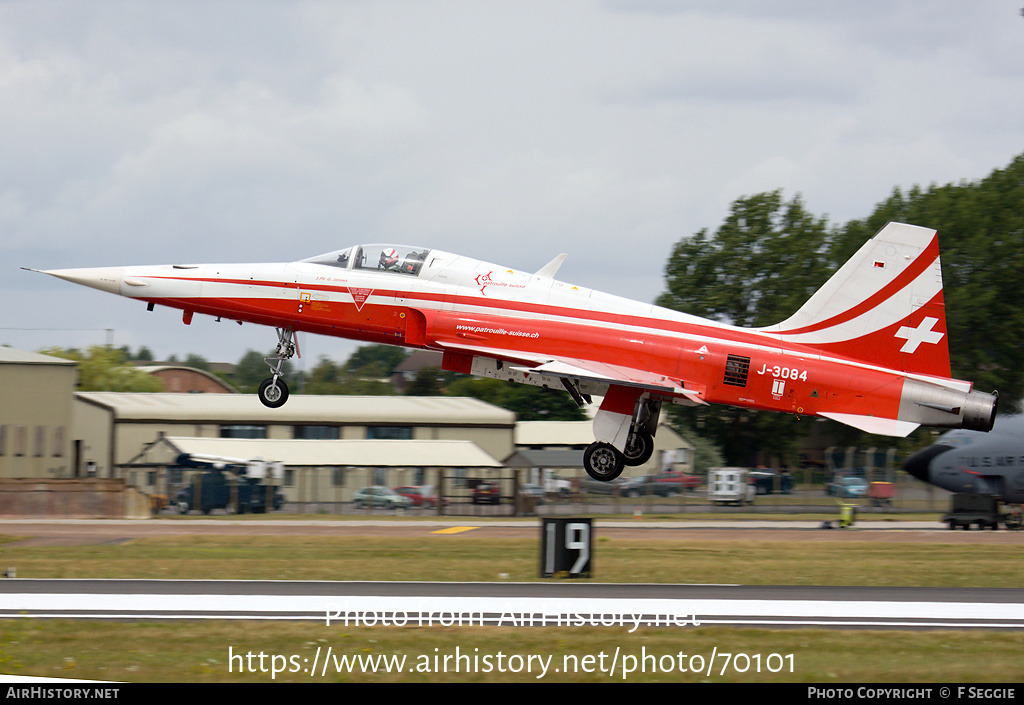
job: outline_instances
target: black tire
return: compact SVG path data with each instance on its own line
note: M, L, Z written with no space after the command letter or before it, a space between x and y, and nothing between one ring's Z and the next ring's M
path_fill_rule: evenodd
M270 408L278 408L284 405L289 396L289 389L283 379L278 378L276 381L272 378L268 378L262 382L258 390L258 396L261 402L266 406Z
M639 430L634 433L630 434L626 447L622 454L624 459L624 464L633 467L642 465L652 458L654 450L654 441L652 435L643 430Z
M584 454L584 468L590 477L596 480L606 482L616 479L623 471L625 464L623 456L614 446L603 442L596 442L589 445Z

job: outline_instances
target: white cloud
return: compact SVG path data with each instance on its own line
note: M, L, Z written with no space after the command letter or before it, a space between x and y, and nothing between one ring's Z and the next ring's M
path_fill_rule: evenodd
M0 3L0 140L0 241L5 261L51 268L130 262L295 259L362 241L394 240L440 247L531 269L563 250L571 254L559 275L573 282L649 301L661 290L661 270L676 239L719 224L732 199L775 187L802 194L809 210L841 220L864 216L895 187L981 177L1021 152L1019 124L1024 94L1020 9L1003 2L943 2L923 7L903 3L621 2L241 2L139 3L98 0L92 2ZM237 358L231 329L210 337L169 336L165 351ZM21 286L67 294L62 281L26 283L18 276L0 294L17 298ZM144 315L131 321L133 339L167 335Z

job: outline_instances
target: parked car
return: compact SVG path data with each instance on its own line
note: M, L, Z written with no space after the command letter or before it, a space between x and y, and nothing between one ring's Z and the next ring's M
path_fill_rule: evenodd
M650 476L642 476L634 478L623 478L620 484L620 495L626 497L638 497L647 495L653 493L654 484Z
M544 480L543 486L546 493L552 495L566 496L572 493L572 484L569 480L565 480L558 477L549 477Z
M844 498L859 498L867 495L869 486L866 480L860 477L842 477L836 479L827 485L826 490L827 494Z
M700 485L701 481L699 477L679 471L668 471L653 476L654 488L654 493L659 496L668 496L672 494L681 494L682 491L694 492Z
M438 498L432 485L425 485L423 486L403 486L394 488L394 492L410 500L412 506L417 507L436 507L438 502Z
M496 483L484 481L477 484L472 493L472 504L500 504L500 486Z
M602 494L609 495L617 493L620 496L625 496L626 487L631 481L625 478L620 477L610 481L601 481L592 479L588 477L584 477L579 480L580 491L589 494L598 495Z
M776 471L762 467L751 471L748 476L750 481L755 487L756 494L771 494L775 485Z
M353 495L353 502L358 508L371 507L382 507L391 509L406 508L412 505L411 500L384 486L371 486L356 491Z
M792 490L793 479L789 472L784 470L780 473L773 469L761 467L750 471L750 476L755 486L757 494L771 494L777 491L781 494L791 494Z

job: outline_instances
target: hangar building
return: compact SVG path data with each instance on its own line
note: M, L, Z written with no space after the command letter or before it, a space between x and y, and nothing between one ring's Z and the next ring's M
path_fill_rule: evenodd
M167 468L168 458L154 459L147 451L166 437L174 437L178 446L201 439L234 439L238 441L293 441L289 444L249 443L244 453L237 442L228 456L282 461L289 469L281 485L288 501L310 501L309 487L319 487L318 496L347 500L335 487L358 488L365 479L391 486L417 480L417 473L402 473L394 464L379 462L366 478L352 480L352 470L373 457L364 453L352 457L347 441L392 441L375 447L383 459L387 445L402 446L402 441L465 441L476 445L489 459L488 463L474 462L473 467L500 466L497 460L510 456L514 450L515 414L472 398L387 396L383 397L295 395L280 409L266 409L254 395L84 392L75 395L75 416L86 443L86 459L95 462L99 477L123 477L144 491L164 494L173 489L161 468ZM458 444L447 446L451 457L433 456L430 466L466 467ZM335 462L309 463L310 446L330 445L337 453ZM409 462L406 469L429 467L421 463Z
M78 467L72 424L72 399L78 376L76 362L41 354L0 347L0 444L0 477L49 478L73 477L73 468Z

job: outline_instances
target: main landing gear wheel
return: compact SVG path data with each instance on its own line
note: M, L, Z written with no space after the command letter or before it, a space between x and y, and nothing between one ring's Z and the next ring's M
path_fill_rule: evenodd
M633 467L642 465L648 461L652 457L654 450L654 440L651 434L644 430L639 430L630 434L625 448L623 452L624 464Z
M596 442L589 445L584 454L584 468L590 477L599 481L611 481L618 477L623 471L625 464L625 460L622 454L613 446L604 442Z
M289 390L283 379L276 379L272 377L267 379L262 382L258 390L258 396L261 402L266 406L270 408L278 408L284 405L288 398L289 394Z

